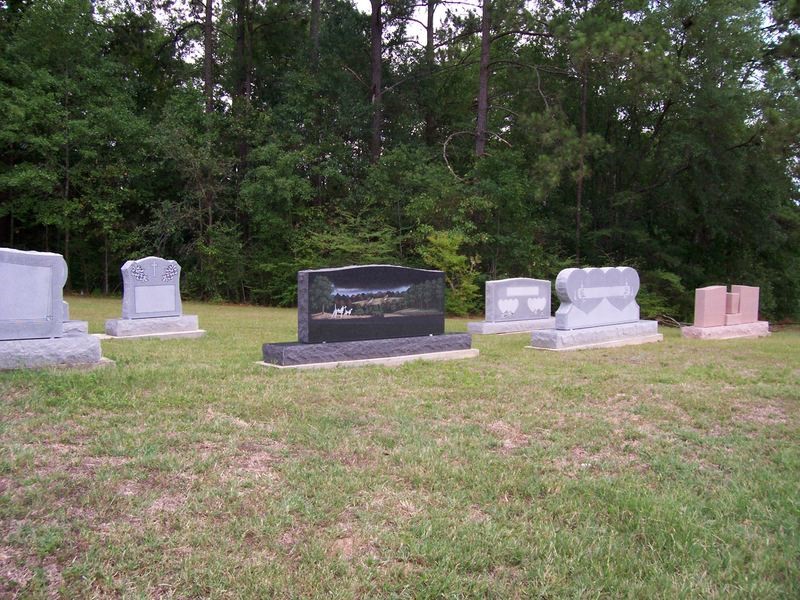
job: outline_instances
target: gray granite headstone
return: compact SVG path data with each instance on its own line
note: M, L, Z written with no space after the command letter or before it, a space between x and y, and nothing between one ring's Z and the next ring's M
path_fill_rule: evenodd
M639 290L639 276L635 269L628 267L607 267L603 268L573 268L562 270L556 279L556 291L561 302L555 316L557 330L569 330L635 322L639 321L639 306L636 302L636 296Z
M136 260L127 261L121 268L124 289L123 294L122 315L123 319L135 319L178 316L182 314L180 291L180 278L181 266L175 261L152 256Z
M366 340L442 334L444 330L444 272L389 265L366 265L303 271L298 272L298 339L302 343Z
M486 281L486 293L485 320L489 322L499 322L550 318L551 307L551 281L526 278L512 278L508 279Z
M61 337L63 331L62 327L64 306L62 290L67 278L67 266L62 256L54 253L26 251L4 248L0 248L0 340L14 340Z

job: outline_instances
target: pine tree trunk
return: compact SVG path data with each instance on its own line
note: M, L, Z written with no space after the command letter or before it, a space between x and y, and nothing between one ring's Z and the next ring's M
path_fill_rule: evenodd
M475 153L477 157L484 156L487 138L489 78L490 38L490 12L489 0L483 0L481 26L481 50L479 68L478 106L477 111Z
M585 59L581 66L580 137L579 164L578 176L576 188L576 265L580 267L581 255L580 251L581 237L581 216L584 185L584 178L587 126L588 79L588 64Z
M382 111L382 35L381 0L371 0L370 36L371 40L371 97L373 110L372 117L370 143L370 159L373 164L379 160L381 152L381 137L383 116Z
M438 4L438 0L427 0L427 17L425 54L426 70L428 77L426 87L430 90L433 83L432 78L435 67L434 44L434 17L435 9ZM428 146L432 146L435 142L436 131L437 127L433 109L432 94L425 99L425 141Z
M203 26L204 34L204 81L205 113L212 113L214 108L213 93L213 0L206 0L205 7L205 14Z

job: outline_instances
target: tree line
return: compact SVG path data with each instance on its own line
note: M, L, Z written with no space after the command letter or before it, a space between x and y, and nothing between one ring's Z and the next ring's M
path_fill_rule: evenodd
M448 310L462 314L481 310L481 282L511 275L553 279L562 267L629 264L640 271L644 314L689 317L695 287L721 283L760 285L762 311L772 319L800 314L800 4L794 0L539 0L476 0L474 6L451 0L372 0L366 13L347 0L190 0L1 0L0 13L0 246L61 252L70 266L70 289L110 294L120 291L119 266L127 259L153 254L179 260L186 275L185 294L202 299L287 305L295 303L297 270L351 264L386 263L442 269L446 274Z

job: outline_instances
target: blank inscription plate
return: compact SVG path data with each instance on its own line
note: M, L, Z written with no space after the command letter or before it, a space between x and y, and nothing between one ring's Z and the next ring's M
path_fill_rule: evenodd
M136 313L152 313L174 311L176 307L175 304L175 288L172 284L171 285L158 286L136 287L134 291L135 297Z

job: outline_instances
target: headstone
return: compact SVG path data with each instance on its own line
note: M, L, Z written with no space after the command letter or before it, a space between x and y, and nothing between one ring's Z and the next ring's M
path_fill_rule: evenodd
M298 272L298 335L300 343L312 343L380 339L442 334L444 330L444 272L387 265L368 265L303 271Z
M124 289L123 294L122 319L130 319L176 316L180 316L182 312L180 292L180 265L175 261L151 256L137 260L129 260L121 268Z
M298 272L298 342L263 344L261 365L285 368L319 368L335 366L358 366L368 364L396 365L409 360L446 360L478 356L478 350L471 348L471 335L462 333L444 334L444 272L389 265L367 265L302 271Z
M28 252L5 248L0 248L0 340L11 340L61 337L63 330L62 325L64 318L63 288L67 277L67 267L62 255L45 252Z
M199 329L198 315L183 315L180 291L181 266L175 261L152 256L141 259L127 261L121 268L123 283L122 319L111 319L106 321L105 329L107 337L123 339L159 338L158 339L202 337L206 331Z
M634 322L639 321L639 307L635 299L639 289L639 276L635 269L628 267L606 267L604 268L573 268L562 270L556 279L556 290L561 303L556 313L556 329L567 330Z
M70 321L67 303L63 301L63 289L67 276L67 265L61 255L47 252L29 252L12 249L0 248L0 370L51 367L91 367L113 362L102 358L99 340L87 334L88 326L84 321Z
M725 286L711 286L695 289L695 308L693 325L681 328L683 337L703 339L725 339L741 337L760 337L769 335L769 322L758 320L759 287L732 285L730 293Z
M485 321L468 323L468 332L482 334L524 332L536 329L553 327L553 320L551 316L551 286L550 281L527 278L510 278L508 279L487 281L485 297Z
M607 267L603 268L573 268L562 270L556 279L556 291L561 303L555 315L555 329L532 332L531 347L552 350L570 350L647 343L660 341L664 338L658 331L657 321L640 321L640 310L636 298L640 284L639 276L635 269L628 267Z

